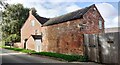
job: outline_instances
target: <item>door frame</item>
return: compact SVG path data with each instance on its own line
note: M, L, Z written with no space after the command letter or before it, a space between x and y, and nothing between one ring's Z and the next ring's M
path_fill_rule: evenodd
M41 52L42 48L42 39L36 39L35 42L35 51L37 52ZM41 43L36 43L37 41Z

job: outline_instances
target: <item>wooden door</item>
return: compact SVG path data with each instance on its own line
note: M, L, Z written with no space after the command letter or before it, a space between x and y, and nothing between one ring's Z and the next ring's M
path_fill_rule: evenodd
M87 55L89 59L89 61L93 61L98 62L100 60L98 59L99 57L98 44L98 38L96 34L84 34L84 43L85 51L85 55Z
M42 47L41 43L41 39L37 39L36 41L35 39L35 51L37 52L41 52Z
M98 34L99 35L93 34L84 34L84 43L85 51L85 55L88 55L89 60L91 61L105 63L115 63L113 65L118 63L118 45L119 47L118 37L120 36L119 33L115 32L114 33L110 33Z
M101 63L118 63L118 35L119 37L118 33L117 33L113 32L115 33L107 33L100 35L99 36L99 43L101 47Z

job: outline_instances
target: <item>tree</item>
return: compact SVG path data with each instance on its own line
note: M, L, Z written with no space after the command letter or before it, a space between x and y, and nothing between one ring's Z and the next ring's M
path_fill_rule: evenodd
M22 26L25 22L28 17L29 11L29 9L28 8L24 8L22 4L15 4L17 5L13 4L9 5L11 4L7 5L8 6L4 9L6 10L2 12L2 17L3 19L1 24L2 26L1 25L2 35L2 40L9 42L12 41L12 42L15 41L20 41L20 30Z
M0 7L1 9L3 7L4 8L6 9L8 5L8 3L5 3L4 0L1 0L0 3L0 4L2 7Z

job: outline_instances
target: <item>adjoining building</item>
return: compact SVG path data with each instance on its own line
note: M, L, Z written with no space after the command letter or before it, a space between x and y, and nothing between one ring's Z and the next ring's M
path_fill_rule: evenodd
M67 54L76 54L83 55L84 53L84 34L95 34L104 33L104 21L97 8L95 5L96 4L94 4L90 6L79 10L68 13L67 14L52 18L45 18L38 15L34 9L31 9L29 13L29 16L25 23L21 29L21 48L29 49L34 50L38 52L53 52Z

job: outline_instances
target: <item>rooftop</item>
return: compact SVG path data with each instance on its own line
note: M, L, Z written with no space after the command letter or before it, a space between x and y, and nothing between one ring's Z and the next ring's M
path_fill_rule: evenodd
M65 22L76 19L81 18L82 18L83 15L93 6L95 6L95 4L94 4L90 6L82 9L80 9L76 11L68 13L67 14L56 17L50 19L46 22L42 25L44 26L48 26L51 25Z

